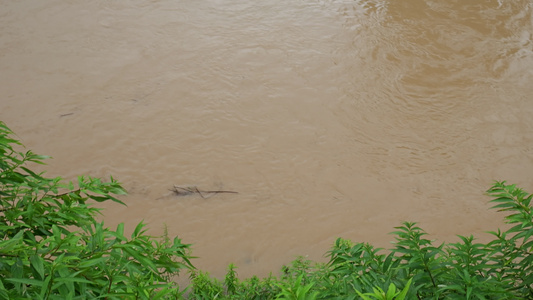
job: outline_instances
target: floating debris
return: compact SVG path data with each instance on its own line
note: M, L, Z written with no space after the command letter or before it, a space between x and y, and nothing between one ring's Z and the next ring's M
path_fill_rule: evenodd
M174 185L173 189L169 190L173 192L178 196L185 196L189 195L196 194L200 195L203 199L207 199L216 194L223 193L231 193L236 194L239 192L231 191L219 190L205 191L199 190L196 186L188 187L182 187Z

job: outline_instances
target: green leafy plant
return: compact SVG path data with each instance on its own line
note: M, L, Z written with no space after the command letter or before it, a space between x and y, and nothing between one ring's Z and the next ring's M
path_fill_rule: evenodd
M237 276L236 267L233 263L228 266L228 271L225 277L225 278L224 282L226 287L226 291L228 295L235 295L237 291L237 286L239 282L239 280Z
M389 286L387 292L383 291L381 288L377 287L373 288L373 293L369 293L363 294L356 290L357 294L364 300L371 300L375 299L382 300L404 300L406 296L410 285L413 279L410 279L404 289L400 291L397 291L396 287L392 282Z
M255 276L241 281L237 276L236 267L230 263L223 282L215 278L210 277L207 272L195 271L192 273L191 280L190 292L186 297L189 299L234 299L259 300L274 299L280 292L280 281L272 276L261 279Z
M490 232L497 238L488 245L492 251L490 257L490 264L491 275L501 281L513 286L513 290L518 294L533 298L533 239L531 238L533 234L533 210L531 206L531 201L533 195L526 192L522 189L513 184L509 185L504 182L497 182L486 192L491 196L495 198L490 202L497 204L492 207L509 213L505 218L506 223L515 225L505 231Z
M7 126L0 122L0 299L60 299L113 298L152 299L175 298L181 295L177 285L170 279L184 269L193 269L188 252L189 245L183 244L179 238L157 240L147 235L143 223L138 224L130 237L125 236L123 223L113 231L94 219L99 210L91 206L90 200L101 202L110 200L123 204L115 195L122 195L126 192L112 177L106 182L96 178L79 176L76 188L73 183L63 184L61 178L46 178L43 173L35 173L28 167L29 163L42 164L46 156L37 155L30 151L22 152L18 151L22 146Z
M433 246L430 240L423 238L426 234L420 227L416 226L416 223L404 222L402 226L396 227L397 231L393 232L396 236L396 246L394 251L400 254L399 258L402 263L402 267L417 285L415 289L419 298L428 295L436 294L440 283L440 275L447 271L443 249L443 244L437 247Z
M191 278L192 291L188 296L189 299L224 299L225 297L224 288L221 282L215 278L211 278L207 272L200 271L196 271L192 273Z
M313 287L314 283L302 284L303 275L300 275L296 280L282 283L279 285L281 289L280 293L276 299L291 300L312 300L317 299L318 292L314 291L311 291L312 287Z
M257 278L259 277L254 276L241 282L239 289L239 296L235 299L247 299L258 300L273 299L279 294L280 290L278 284L278 279L271 275L265 278L261 279Z

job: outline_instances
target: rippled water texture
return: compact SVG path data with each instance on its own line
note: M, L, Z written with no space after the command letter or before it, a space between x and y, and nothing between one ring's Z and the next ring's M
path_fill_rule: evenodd
M532 112L533 73L531 0L480 1L393 0L387 1L236 0L86 1L25 1L0 1L0 118L17 133L30 150L55 157L46 168L51 175L72 179L79 174L118 178L131 193L123 199L129 207L106 204L105 221L112 226L123 221L130 227L144 219L158 235L166 224L170 233L193 245L197 266L220 277L230 261L238 265L240 276L266 275L301 254L320 261L337 236L389 247L390 233L402 220L417 221L436 239L452 241L456 234L478 234L501 225L501 215L490 210L484 192L494 180L508 180L532 191L533 143ZM239 194L219 194L204 200L197 196L177 197L169 191L174 185L193 186L206 190L231 190Z

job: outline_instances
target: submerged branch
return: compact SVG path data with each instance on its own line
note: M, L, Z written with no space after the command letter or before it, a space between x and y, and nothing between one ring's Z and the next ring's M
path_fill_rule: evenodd
M200 195L203 199L207 199L208 198L215 194L224 193L230 193L237 194L238 192L233 191L219 190L203 191L199 190L196 186L188 187L182 187L174 185L173 189L169 190L173 192L178 196L184 196L194 194L196 194ZM204 196L205 194L209 194L209 196Z

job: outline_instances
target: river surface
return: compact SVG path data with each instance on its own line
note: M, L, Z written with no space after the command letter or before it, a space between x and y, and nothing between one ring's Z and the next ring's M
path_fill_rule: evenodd
M106 224L113 226L124 221L130 230L143 219L149 224L150 234L161 234L166 224L169 234L192 244L195 266L221 277L229 263L236 263L240 277L275 273L299 254L321 262L337 236L390 248L391 231L403 221L416 221L437 241L455 241L455 234L479 236L502 225L502 215L491 210L484 193L494 180L506 180L533 191L533 41L532 1L518 0L382 0L329 1L303 0L178 0L128 1L0 0L0 119L13 129L28 148L53 157L46 166L47 174L73 180L78 174L117 178L129 192L125 207L112 203L103 205ZM204 200L200 195L178 196L169 190L176 186L239 192L212 195Z

